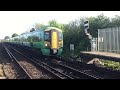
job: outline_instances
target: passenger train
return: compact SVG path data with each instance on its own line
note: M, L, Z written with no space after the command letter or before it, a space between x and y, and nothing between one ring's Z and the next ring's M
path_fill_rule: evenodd
M55 27L51 27L47 26L45 27L40 29L40 28L35 30L35 31L25 33L20 35L6 40L7 42L21 45L30 47L39 49L41 51L42 55L50 56L55 55L61 55L63 48L63 34L61 29Z

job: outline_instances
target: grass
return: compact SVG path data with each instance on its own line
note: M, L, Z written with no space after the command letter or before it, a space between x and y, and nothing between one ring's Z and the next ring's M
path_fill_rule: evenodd
M105 67L111 68L115 70L120 70L120 62L118 62L107 60L103 60L102 58L101 62L103 62Z

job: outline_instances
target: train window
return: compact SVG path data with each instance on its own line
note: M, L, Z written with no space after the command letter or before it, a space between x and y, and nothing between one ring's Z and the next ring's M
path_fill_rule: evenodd
M34 33L32 36L33 43L34 42L39 42L40 41L39 38L38 33Z
M49 41L50 39L50 33L49 32L45 32L45 41Z
M27 35L24 35L24 41L27 42Z
M63 33L59 32L59 39L61 42L62 38L62 34Z
M28 34L27 37L27 41L30 42L32 41L31 34Z
M42 41L42 39L41 34L38 34L39 40Z
M24 35L21 36L21 41L24 42Z
M32 38L34 42L38 42L39 40L40 39L36 36L33 36Z
M29 42L33 41L32 40L31 36L28 36L27 41Z
M41 34L42 33L37 33L36 36L37 36L39 41L42 41Z

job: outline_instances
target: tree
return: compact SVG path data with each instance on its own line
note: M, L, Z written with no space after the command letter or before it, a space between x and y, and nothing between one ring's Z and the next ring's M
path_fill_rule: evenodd
M52 20L48 22L49 26L59 28L63 30L64 26L64 24L62 24L58 23L55 19L53 20Z
M11 36L14 37L18 36L19 35L15 33Z
M29 31L32 32L36 30L33 28Z
M120 16L116 15L115 16L115 17L111 19L112 26L110 27L120 27Z
M25 34L25 32L23 33L21 33L21 35Z
M39 23L35 23L35 24L34 28L37 29L39 29L45 27L45 25Z
M63 34L64 38L63 37L64 41L64 45L63 50L66 54L67 51L67 55L69 51L70 53L69 48L69 47L71 43L74 44L75 48L74 54L75 53L77 53L82 50L86 50L86 48L89 44L89 39L88 38L85 34L84 29L84 21L82 17L81 19L75 20L65 25L64 26L63 30L64 30Z
M5 36L4 39L5 40L11 38L9 36Z

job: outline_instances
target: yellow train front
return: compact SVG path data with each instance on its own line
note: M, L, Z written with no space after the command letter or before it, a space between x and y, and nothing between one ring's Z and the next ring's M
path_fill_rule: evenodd
M61 30L57 28L50 27L44 31L44 38L45 36L44 40L45 48L43 49L42 50L43 55L61 55L63 48L63 37L62 30Z

